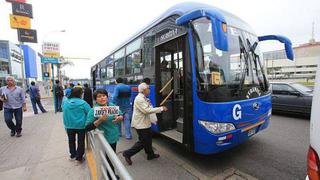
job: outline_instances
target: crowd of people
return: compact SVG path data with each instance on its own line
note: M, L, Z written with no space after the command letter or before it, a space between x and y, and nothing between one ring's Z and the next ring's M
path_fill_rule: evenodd
M143 149L147 155L147 160L151 160L160 157L160 155L155 153L152 148L152 138L151 123L157 123L157 118L156 113L160 113L167 110L165 106L159 107L153 107L150 100L148 97L150 93L150 79L146 78L138 87L138 93L132 105L130 99L132 95L131 87L125 84L122 78L116 78L116 85L113 94L109 94L105 89L97 89L92 93L90 88L86 85L83 87L70 84L65 91L65 98L63 98L61 107L63 114L64 126L67 132L69 143L70 160L75 160L79 163L83 162L85 132L96 129L103 130L105 139L116 153L116 147L120 137L123 136L128 140L132 139L131 127L136 129L138 136L138 141L129 149L123 152L123 157L130 166L132 163L131 157ZM110 107L113 106L119 106L119 114L106 114L99 116L95 116L95 108L104 107ZM106 158L113 170L114 168L106 154ZM59 89L59 83L57 80L56 84L56 88ZM124 133L122 133L122 123L123 125Z
M150 79L146 78L138 87L138 94L135 98L132 105L130 100L132 95L131 87L125 84L123 78L117 78L116 85L113 94L109 94L105 89L98 89L93 92L86 83L83 87L79 85L76 86L70 82L64 89L57 79L54 87L55 97L55 104L57 112L63 112L63 123L68 139L69 150L70 156L70 160L74 160L79 163L82 163L84 159L85 138L86 132L96 129L103 130L105 139L116 153L116 147L120 137L123 136L128 140L132 139L131 127L136 129L138 136L138 141L129 149L123 152L123 157L130 166L132 163L131 157L143 149L147 155L147 160L152 160L161 156L155 153L152 148L152 138L151 123L157 123L157 118L156 113L160 113L167 110L166 106L158 107L153 107L149 98L150 90ZM5 121L10 131L11 136L21 137L23 111L26 111L25 93L23 89L15 85L14 77L8 76L6 80L8 85L0 88L0 99L3 103ZM39 90L34 81L32 82L28 90L34 113L38 115L37 105L43 113L47 112L42 105ZM106 114L99 116L95 116L95 108L104 107L119 106L118 114ZM113 166L106 154L107 160L114 170ZM16 124L13 123L13 115L15 118ZM123 123L124 133L122 133L122 125Z

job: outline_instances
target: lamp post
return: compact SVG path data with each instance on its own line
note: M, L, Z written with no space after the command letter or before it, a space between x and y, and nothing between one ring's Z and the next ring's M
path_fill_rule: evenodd
M55 113L57 112L56 101L55 93L54 82L54 65L55 64L51 63L51 67L52 71L51 76L52 74L52 81L51 85L53 94L54 102L54 109ZM42 44L43 45L45 41L44 41L45 39L49 34L62 32L66 32L66 30L60 30L56 31L51 31L45 34L45 35L43 39Z

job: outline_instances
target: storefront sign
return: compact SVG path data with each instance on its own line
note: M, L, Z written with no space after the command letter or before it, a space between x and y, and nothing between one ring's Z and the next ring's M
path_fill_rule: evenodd
M11 3L16 2L25 3L27 1L25 0L6 0L6 2L10 2Z
M12 13L15 15L25 16L28 17L33 18L32 5L30 4L23 3L13 2L12 5Z
M52 58L48 57L50 58L46 57L41 57L41 63L45 64L48 63L55 64L59 64L60 63L58 58Z
M31 18L27 17L15 15L10 14L10 22L11 28L16 29L29 29L31 28L30 19Z
M18 40L21 42L26 42L37 43L37 32L36 30L28 29L30 30L24 29L18 29Z
M44 42L42 46L42 51L44 56L47 57L56 58L60 58L60 48L59 43L49 42Z

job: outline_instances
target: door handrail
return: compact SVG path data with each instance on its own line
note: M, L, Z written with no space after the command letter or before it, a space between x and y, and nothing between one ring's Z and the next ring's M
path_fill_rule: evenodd
M162 93L171 82L172 82L173 78L173 76L165 85L159 92Z
M173 90L171 90L167 97L160 103L160 106L162 106L172 94L173 92Z

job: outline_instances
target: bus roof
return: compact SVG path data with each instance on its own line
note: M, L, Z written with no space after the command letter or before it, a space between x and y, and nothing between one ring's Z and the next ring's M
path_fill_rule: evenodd
M236 27L240 29L245 30L252 33L254 32L250 26L248 24L238 17L230 13L215 7L206 4L191 2L186 2L184 3L180 3L176 5L175 5L166 11L161 15L145 27L140 30L127 40L116 48L110 53L108 54L110 55L114 53L144 33L165 19L173 15L178 15L180 16L193 11L197 10L206 9L210 9L215 10L221 12L224 16L227 22L226 23L231 26Z

